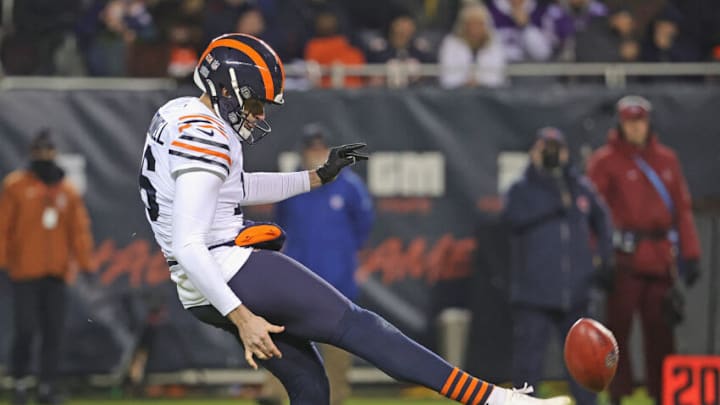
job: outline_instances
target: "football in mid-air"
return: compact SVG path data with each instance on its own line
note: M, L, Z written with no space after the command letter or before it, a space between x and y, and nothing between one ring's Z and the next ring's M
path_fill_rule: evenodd
M608 386L615 374L619 357L618 345L612 332L599 322L589 318L580 318L571 328L566 337L564 348L564 359L570 374L580 385L591 391L600 392Z

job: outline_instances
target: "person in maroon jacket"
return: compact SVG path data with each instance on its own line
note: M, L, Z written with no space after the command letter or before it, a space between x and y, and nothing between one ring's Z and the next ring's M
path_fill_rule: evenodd
M617 230L614 239L616 251L616 273L608 295L607 324L616 336L620 349L620 359L616 376L610 388L612 402L619 404L620 398L631 393L633 386L628 341L634 313L640 311L644 341L647 383L649 394L658 401L661 393L661 371L664 357L674 352L675 348L672 324L668 319L667 298L679 273L690 286L697 280L700 248L691 210L691 199L678 159L673 151L660 143L650 124L651 103L643 97L626 96L617 103L619 126L609 132L608 143L595 152L589 161L588 174L609 207Z

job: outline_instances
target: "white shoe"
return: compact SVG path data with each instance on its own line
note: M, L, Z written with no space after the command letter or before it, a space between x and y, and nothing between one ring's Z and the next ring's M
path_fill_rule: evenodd
M526 383L523 387L524 388L508 390L508 392L505 401L505 405L571 405L571 399L567 396L560 396L544 399L535 398L528 395L534 392L534 388Z

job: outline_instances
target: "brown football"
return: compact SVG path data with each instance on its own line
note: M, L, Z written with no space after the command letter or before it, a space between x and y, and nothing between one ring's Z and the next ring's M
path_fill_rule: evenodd
M615 374L619 357L618 345L612 332L599 322L589 318L580 318L571 328L566 337L564 348L564 359L570 374L580 385L594 392L600 392L608 386Z

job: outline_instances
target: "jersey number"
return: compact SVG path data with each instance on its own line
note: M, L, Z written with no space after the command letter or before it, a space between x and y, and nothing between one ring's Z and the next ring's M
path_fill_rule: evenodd
M152 221L156 221L159 216L159 206L156 197L156 190L148 178L142 174L142 169L139 178L139 185L141 189L145 191L146 195L147 203L146 209L149 216ZM155 171L155 164L156 162L149 145L145 149L143 162L146 163L147 170L153 172Z

